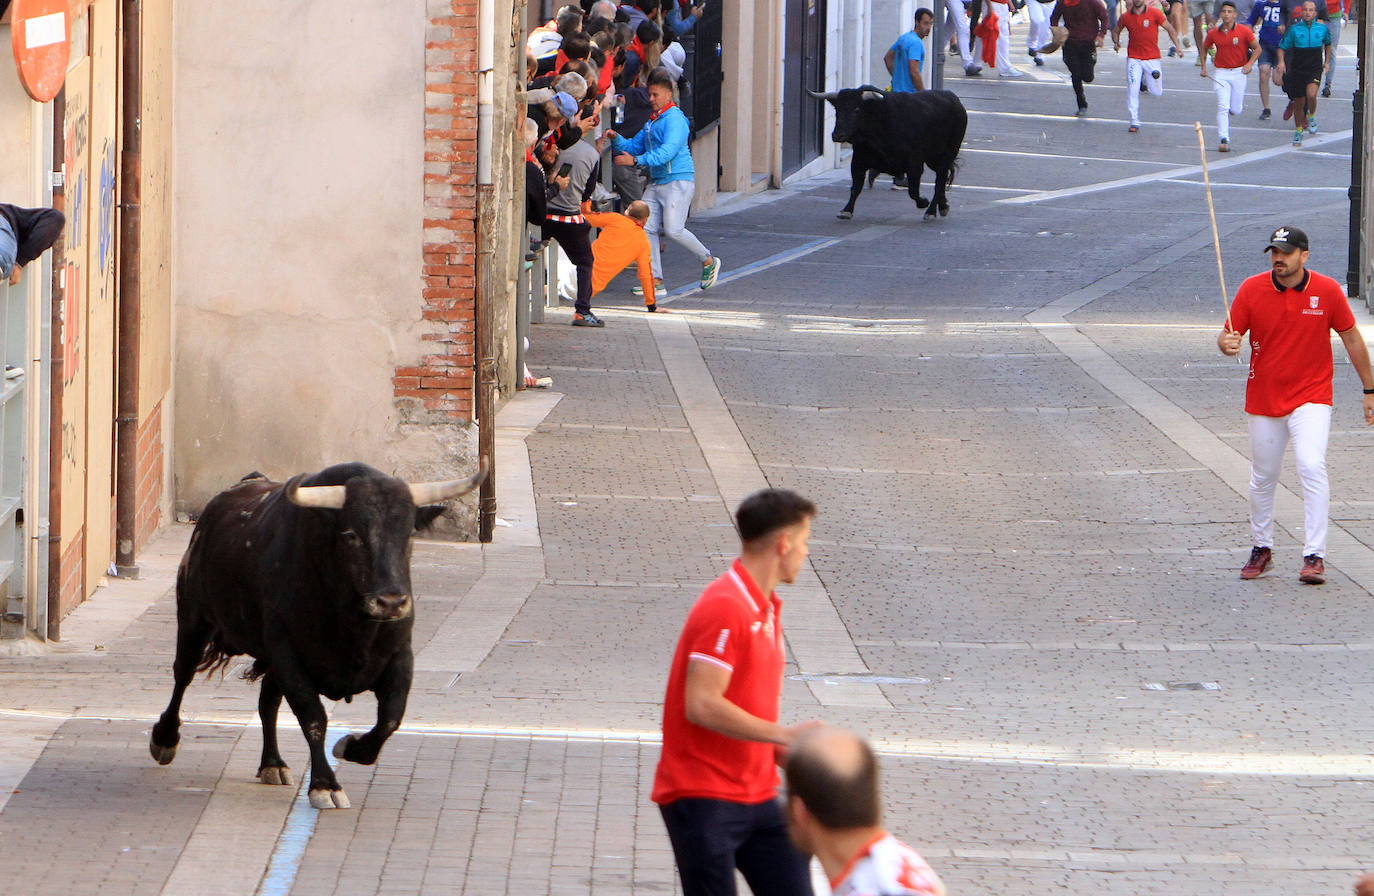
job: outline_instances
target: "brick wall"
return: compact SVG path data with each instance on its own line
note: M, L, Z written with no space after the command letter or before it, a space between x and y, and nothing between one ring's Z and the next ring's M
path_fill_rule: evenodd
M136 548L140 548L147 543L161 523L160 511L163 494L163 481L164 461L162 437L162 402L158 402L138 430L136 447L137 459L135 497L136 502L135 541Z
M415 364L396 367L393 379L394 393L406 422L466 422L472 420L474 360L477 115L477 5L475 0L430 0L426 45L426 79L423 262L422 317L432 328L422 337L434 347Z
M76 608L85 598L84 583L85 530L84 525L74 536L67 550L62 554L60 562L59 621Z

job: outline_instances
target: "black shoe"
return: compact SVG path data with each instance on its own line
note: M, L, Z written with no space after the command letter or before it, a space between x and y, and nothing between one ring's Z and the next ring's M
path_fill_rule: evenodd
M599 328L604 327L604 322L589 311L586 315L578 314L574 314L571 326L590 327L594 327Z
M1257 119L1261 121L1266 121L1271 119L1271 110L1268 108L1264 108Z
M1086 102L1078 105L1075 115L1077 117L1083 117L1087 115L1088 109Z
M1325 86L1322 90L1320 95L1324 98L1329 98L1333 95L1330 86Z
M645 308L646 312L652 313L657 311L657 306L655 302L651 302L646 304Z

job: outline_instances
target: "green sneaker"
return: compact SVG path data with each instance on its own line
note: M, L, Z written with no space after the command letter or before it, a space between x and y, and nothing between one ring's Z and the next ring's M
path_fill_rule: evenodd
M720 258L713 256L703 264L700 285L701 289L705 290L710 288L715 285L718 277L720 266Z

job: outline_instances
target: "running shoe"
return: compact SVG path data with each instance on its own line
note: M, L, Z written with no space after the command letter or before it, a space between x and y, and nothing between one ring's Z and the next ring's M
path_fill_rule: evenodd
M1324 562L1322 557L1312 554L1305 557L1299 578L1302 583L1318 585L1325 583Z
M1128 133L1137 133L1140 129L1138 125L1133 124L1128 127Z
M1332 96L1332 92L1331 87L1328 85L1322 88L1321 95L1324 98L1329 98Z
M666 289L661 282L655 284L655 297L660 298L665 297L667 293ZM642 296L644 292L642 285L636 283L632 288L632 294Z
M604 327L604 322L590 312L584 315L575 313L572 320L572 326L581 327L590 327L599 328Z
M1301 146L1303 139L1303 130L1298 128L1295 132L1292 142L1293 146Z
M1262 121L1266 121L1271 119L1271 110L1268 108L1264 108L1258 117L1258 120Z
M1271 549L1266 547L1254 547L1249 559L1240 572L1240 578L1246 580L1258 578L1266 572L1271 564L1272 558Z
M717 280L720 268L720 258L713 256L703 264L700 284L700 288L704 290L709 289L714 286Z
M1307 131L1309 134L1313 134L1317 133L1317 124L1315 116L1308 116L1308 122Z
M1226 153L1230 152L1230 147L1228 139L1221 139L1218 150L1219 152Z

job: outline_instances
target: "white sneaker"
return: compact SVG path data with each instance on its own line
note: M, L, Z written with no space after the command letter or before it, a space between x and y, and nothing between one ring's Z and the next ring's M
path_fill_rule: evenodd
M22 368L11 365L5 365L5 380L13 380L24 376L24 371Z

